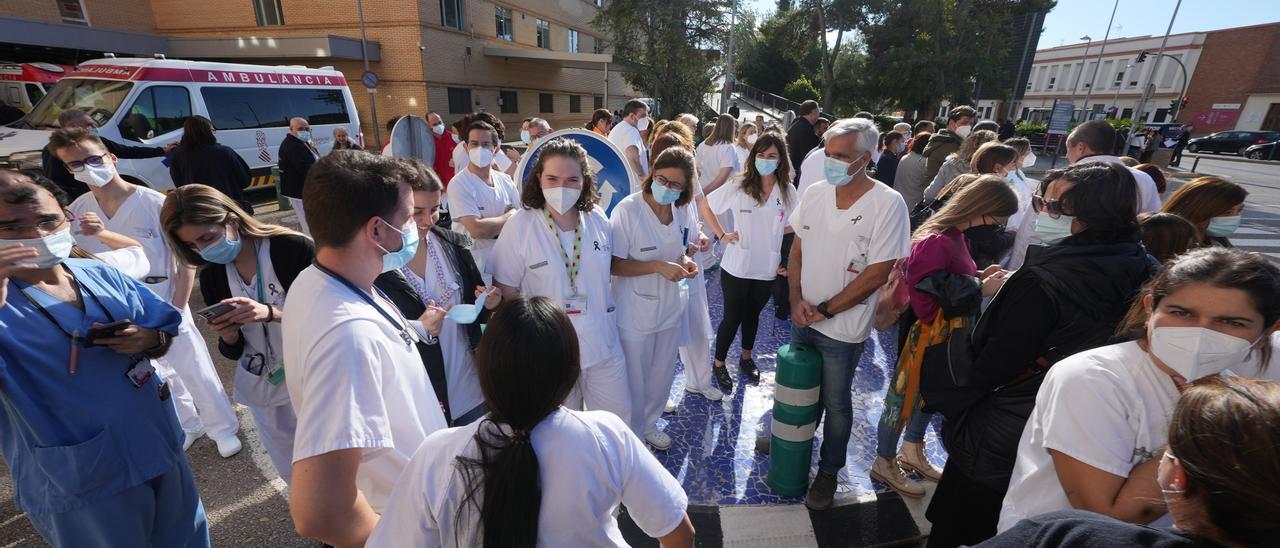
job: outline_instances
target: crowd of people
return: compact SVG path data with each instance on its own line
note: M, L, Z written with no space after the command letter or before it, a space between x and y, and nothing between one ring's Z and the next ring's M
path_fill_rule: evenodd
M1248 192L1223 178L1202 177L1169 192L1159 167L1112 155L1117 132L1102 121L1079 124L1065 140L1070 166L1031 179L1032 144L960 105L943 122L900 123L882 134L870 113L832 120L812 100L800 105L790 126L726 114L704 121L688 113L654 122L647 103L632 99L620 111L597 110L583 126L614 144L633 175L631 194L608 210L585 149L538 117L523 120L519 141L539 152L518 182L522 151L505 144L506 125L490 112L472 113L451 124L428 112L437 152L433 163L362 151L342 129L324 154L316 147L307 118L294 118L279 149L280 190L297 212L301 232L255 219L244 161L217 140L210 120L193 115L177 148L131 149L97 136L91 116L64 112L45 152L45 174L0 171L0 437L18 506L52 545L208 546L208 522L184 452L205 434L226 458L241 450L236 419L195 319L217 338L217 353L236 363L232 393L248 410L271 462L289 488L295 530L333 546L626 545L617 521L620 506L640 529L666 546L692 546L694 534L682 486L655 458L673 444L661 421L680 360L688 393L713 401L761 380L756 337L765 307L792 323L790 342L821 357L821 433L816 471L803 501L814 512L832 508L855 423L876 422L878 449L869 475L905 497L922 497L934 481L929 546L1091 546L1104 537L1114 544L1246 546L1271 543L1279 529L1280 387L1269 381L1280 320L1280 268L1230 245ZM897 353L879 418L853 416L852 383L868 339L874 331L897 331ZM120 158L167 155L176 188L166 195L125 181L114 167ZM926 458L925 435L936 413L948 459L941 470ZM709 303L706 278L718 275L724 302ZM187 306L197 285L206 308ZM735 339L740 344L736 368L727 364ZM713 328L711 304L724 310Z

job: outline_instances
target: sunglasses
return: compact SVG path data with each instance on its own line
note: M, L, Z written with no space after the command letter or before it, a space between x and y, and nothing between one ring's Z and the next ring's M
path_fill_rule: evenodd
M1063 206L1061 201L1057 200L1047 200L1041 195L1033 195L1031 202L1034 211L1038 213L1045 212L1055 219L1063 215L1068 215Z

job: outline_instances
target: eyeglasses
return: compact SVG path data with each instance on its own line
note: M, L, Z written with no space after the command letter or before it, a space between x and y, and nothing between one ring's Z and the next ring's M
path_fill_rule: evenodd
M661 175L655 175L652 179L661 185L669 189L677 191L683 191L684 183L674 182Z
M62 225L73 218L65 214L60 218L47 220L31 225L16 225L0 226L0 240L7 240L20 239L16 236L32 232L43 235L52 233L62 227Z
M1045 212L1055 219L1063 215L1070 215L1065 210L1060 200L1047 200L1041 195L1032 195L1032 209L1038 213Z
M76 173L84 171L86 166L97 168L105 166L104 155L94 155L88 157L81 161L70 161L65 164L69 171Z

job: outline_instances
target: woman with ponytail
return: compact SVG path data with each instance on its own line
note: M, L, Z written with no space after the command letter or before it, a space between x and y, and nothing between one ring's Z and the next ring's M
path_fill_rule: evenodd
M367 546L374 547L427 546L627 546L613 514L624 503L634 523L665 546L692 546L693 529L685 512L688 500L678 482L662 467L621 419L606 411L573 411L561 406L580 376L578 338L567 315L556 302L544 297L517 298L496 310L476 351L476 367L489 414L483 420L463 427L439 431L427 438L407 466Z

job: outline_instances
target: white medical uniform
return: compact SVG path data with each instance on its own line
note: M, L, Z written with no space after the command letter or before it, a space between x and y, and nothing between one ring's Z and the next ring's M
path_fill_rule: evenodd
M890 187L878 182L847 209L838 209L836 201L836 186L824 182L810 186L789 221L802 247L801 284L806 302L820 303L833 297L851 283L867 266L908 256L910 252L910 229L907 208L901 196ZM816 322L810 326L826 336L847 343L862 343L869 335L880 288L852 308Z
M781 247L783 236L789 217L800 200L795 192L790 192L787 199L783 199L780 185L776 184L762 205L743 191L741 181L734 180L727 183L709 194L707 198L711 210L718 215L731 217L739 237L737 242L726 246L721 262L721 269L738 278L770 281L776 278L781 259Z
M727 143L712 145L703 142L695 148L695 160L698 176L699 186L704 193L710 193L708 187L716 178L721 170L726 167L730 168L730 176L724 182L721 187L734 185L741 180L742 167L737 158L734 145ZM717 211L717 217L724 232L733 232L736 227L733 216L729 214L723 214Z
M170 382L170 389L180 421L187 432L197 432L202 428L215 440L236 436L239 422L231 407L202 336L188 306L181 308L183 319L167 353L153 362L163 377ZM160 221L160 213L165 195L145 187L136 186L133 193L120 205L114 216L107 216L92 193L83 194L69 205L68 209L78 217L92 211L103 220L106 229L133 238L141 243L150 265L149 276L164 280L146 286L165 300L171 302L173 297L172 277L177 273L178 265L167 244ZM97 239L78 235L77 244L91 253L107 252L108 248Z
M1024 263L1028 247L1032 245L1038 245L1042 243L1035 229L1035 222L1038 215L1031 206L1031 198L1038 191L1040 184L1039 180L1027 178L1023 172L1019 171L1014 175L1015 183L1013 187L1019 199L1018 212L1010 218L1007 226L1015 232L1014 244L1006 261L1005 268L1012 271L1020 268Z
M686 389L702 390L713 387L713 380L711 360L711 345L715 336L710 319L709 308L704 270L707 265L714 263L713 252L709 250L705 252L699 251L694 254L694 260L699 264L699 270L696 276L687 282L689 293L689 303L680 326L679 357L684 367ZM702 218L696 204L698 198L706 199L700 186L695 185L695 199L690 205L698 216L700 235L711 235L710 229L703 226Z
M545 417L529 434L537 459L541 501L538 517L538 547L628 547L614 517L620 505L625 504L629 516L647 536L658 537L672 533L683 521L689 500L680 485L621 420L607 413L573 411L562 408ZM457 519L467 487L456 463L458 455L479 458L474 437L481 422L432 434L412 458L367 544L370 548L429 547L480 547L482 534L478 511Z
M141 281L150 274L150 264L146 256L145 249L139 246L131 246L118 249L105 251L94 254L100 261L116 268L130 278Z
M364 449L355 482L375 512L383 512L390 494L409 458L429 433L446 428L446 422L416 346L401 337L409 322L389 300L376 296L377 309L337 279L312 266L300 272L290 289L295 297L286 300L282 331L288 392L298 420L293 453L294 463L322 454L353 448ZM399 329L382 315L387 314L399 324Z
M809 187L814 183L825 180L825 173L824 169L825 159L825 147L814 147L805 157L802 161L800 168L800 176L797 182L798 191L800 196L803 196Z
M627 366L632 406L631 424L633 431L640 435L653 431L669 397L675 369L676 348L680 341L680 328L689 300L689 279L677 284L656 273L629 277L613 276L613 295L618 308L618 328ZM693 202L682 206L671 205L673 220L668 224L663 224L646 201L644 192L639 192L626 197L613 209L611 221L612 249L614 257L638 261L664 261L678 264L686 252L689 241L697 238L698 225Z
M1115 476L1127 478L1135 465L1161 456L1160 449L1166 445L1169 422L1179 397L1178 389L1169 375L1159 370L1137 342L1131 341L1078 353L1055 364L1048 372L1037 394L1035 407L1024 428L1008 490L1003 503L997 531L1005 531L1022 519L1044 513L1072 508L1057 475L1049 448Z
M442 325L438 338L444 363L450 412L455 421L485 402L474 366L466 326L447 319ZM420 298L434 300L439 307L446 308L463 303L462 291L474 292L474 288L464 288L459 285L460 277L448 263L448 256L442 247L442 240L429 230L420 245L427 246L426 274L425 279L408 268L401 269L412 287L419 293Z
M469 163L468 167L458 170L449 185L447 190L453 231L469 234L465 226L459 220L465 217L473 217L483 219L501 216L509 209L517 208L520 201L520 195L511 178L494 167L489 169L489 182L483 180L469 169ZM491 283L492 269L490 263L496 239L483 239L472 235L474 242L472 254L486 283Z
M275 370L284 367L282 328L281 322L256 322L241 326L241 336L244 341L244 353L238 363L233 378L234 398L249 408L263 446L282 479L288 484L291 480L293 446L297 422L284 381L274 385L268 380ZM283 309L286 298L283 285L277 277L271 262L269 240L261 238L257 254L257 264L263 268L247 283L243 280L234 265L225 265L231 296L246 298ZM263 364L262 375L252 375L242 364L260 359Z
M1127 170L1133 175L1137 188L1137 213L1158 212L1162 206L1162 199L1156 184L1149 174L1135 168L1126 166ZM1082 158L1071 165L1094 162L1101 162L1123 164L1117 156L1109 155L1094 155Z
M573 258L574 232L550 228L544 210L522 209L509 219L493 250L494 282L519 289L525 297L543 296L563 305L579 337L582 375L578 386L565 405L576 410L584 400L588 409L611 411L625 421L630 421L631 401L623 352L619 339L616 312L610 287L611 246L609 222L602 208L597 205L592 211L579 214L582 231L579 271L576 278L577 296L571 290L565 256Z
M745 171L747 168L748 157L750 156L750 148L745 147L735 144L734 149L737 159L737 166L740 171Z
M635 174L638 179L631 182L631 193L639 191L638 180L644 178L649 173L649 164L648 151L639 130L630 123L624 121L614 125L609 134L608 139L622 151L624 161L630 165L626 151L628 147L636 147L641 166L641 172Z

